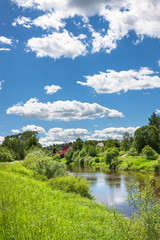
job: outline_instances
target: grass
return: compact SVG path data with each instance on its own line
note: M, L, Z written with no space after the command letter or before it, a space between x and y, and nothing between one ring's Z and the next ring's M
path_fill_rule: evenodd
M136 220L131 220L104 206L88 199L80 197L79 195L53 190L46 181L39 181L34 179L33 173L29 170L23 170L25 169L20 162L12 165L8 164L0 164L0 240L10 240L14 239L19 240L80 240L90 240L122 240L129 240L133 239L136 240L147 239L142 221Z
M138 171L160 171L160 160L145 160L147 159L140 157L142 156L125 156L125 158L121 159L122 161L118 168L119 170L123 170Z

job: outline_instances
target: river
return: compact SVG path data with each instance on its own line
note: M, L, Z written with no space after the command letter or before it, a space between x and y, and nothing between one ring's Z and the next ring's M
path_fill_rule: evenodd
M86 179L90 182L90 190L91 194L95 196L95 201L106 205L107 204L111 207L115 207L116 210L118 210L128 217L132 216L131 215L134 211L134 209L128 205L127 205L126 201L127 197L127 192L126 188L127 184L131 182L131 180L138 183L143 184L144 182L145 177L150 175L154 176L154 178L156 182L160 182L160 173L151 173L129 172L114 172L100 171L100 169L94 169L90 167L72 166L69 167L70 174L82 177Z

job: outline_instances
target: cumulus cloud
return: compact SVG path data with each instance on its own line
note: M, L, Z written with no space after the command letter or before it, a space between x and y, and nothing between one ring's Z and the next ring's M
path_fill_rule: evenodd
M0 36L0 43L3 44L11 45L12 43L12 39L7 38L3 36Z
M21 132L17 129L12 129L11 132L15 134L19 134Z
M49 0L11 0L15 3L20 7L27 8L42 10L44 13L44 15L40 16L28 23L28 19L21 18L17 20L15 24L21 24L25 26L29 26L34 25L42 27L44 30L51 27L57 30L65 27L65 21L66 19L75 17L76 15L82 17L83 21L89 21L89 17L92 16L97 15L102 18L106 24L106 31L104 35L100 32L96 32L92 27L92 36L93 40L92 45L92 52L98 52L102 49L104 49L109 53L117 47L117 41L122 39L125 36L129 35L130 31L134 31L138 38L135 42L136 44L142 41L144 36L147 36L153 38L160 38L160 30L159 26L160 22L160 0L120 0L98 0L66 0L62 1L56 0L53 1Z
M153 71L146 67L144 67L139 69L139 71L133 70L123 71L117 72L113 70L108 70L105 72L101 72L92 76L85 76L87 82L83 82L79 81L77 83L82 85L91 87L98 93L116 93L122 91L126 92L129 90L136 90L147 89L160 88L160 78L156 75L157 73Z
M101 140L113 139L117 139L121 140L123 138L123 134L127 132L132 135L134 134L134 132L140 127L130 127L126 128L122 127L117 128L111 127L109 128L108 128L101 130L95 130L94 135L93 133L90 137L90 139Z
M66 121L79 120L87 119L104 118L102 117L111 118L119 118L124 117L122 113L116 110L107 108L100 105L96 103L91 104L89 103L84 103L77 101L57 101L52 103L50 102L44 103L38 102L38 99L34 98L29 99L26 103L19 103L15 105L12 107L8 108L7 113L8 114L16 114L21 116L25 118L33 118L31 119L37 118L41 120L45 120L49 121L58 120Z
M121 140L123 138L123 134L127 132L132 135L134 134L134 132L140 127L127 127L129 128L119 127L120 128L110 127L112 128L108 128L101 130L95 130L93 134L89 133L90 132L86 129L77 128L75 129L52 128L47 132L46 131L46 136L42 138L40 138L40 142L43 146L47 146L55 144L61 144L67 142L72 142L76 140L78 138L80 138L84 140L98 140L98 141L110 139L117 139Z
M69 33L69 32L65 30L61 33L55 32L51 34L43 36L42 38L33 38L29 39L28 44L27 42L28 51L31 51L36 52L37 57L45 57L47 56L56 59L58 59L62 57L67 58L71 58L73 59L78 56L82 55L86 55L87 52L85 44L82 43L81 39L81 35L77 37L73 36L73 34Z
M0 136L0 143L1 145L4 139L4 137L2 136Z
M93 47L92 52L98 52L102 49L106 49L106 52L111 53L109 52L117 47L117 41L122 39L124 36L128 36L129 32L133 30L136 34L140 41L143 40L143 37L146 36L153 38L160 38L160 30L159 26L160 22L160 14L159 16L160 8L160 1L146 0L139 1L137 0L126 0L121 2L117 0L117 5L110 5L110 8L103 8L100 14L109 24L109 27L105 35L93 31Z
M55 85L48 86L48 85L43 88L45 89L47 94L51 94L49 95L56 93L58 90L63 89L59 86Z
M31 28L32 23L31 19L23 16L20 16L22 17L18 17L17 20L16 18L12 24L12 26L22 25L23 26L27 28Z
M71 128L73 129L54 128L52 128L46 133L46 137L42 138L40 138L40 143L44 146L48 146L54 144L59 144L67 142L72 142L76 140L77 138L81 138L83 139L88 137L89 135L89 134L88 130L79 128L75 129Z
M39 126L33 125L26 125L28 126L23 126L22 129L23 132L28 131L35 131L39 133L45 133L45 129Z
M3 80L1 81L0 82L0 91L2 88L2 83L5 81Z

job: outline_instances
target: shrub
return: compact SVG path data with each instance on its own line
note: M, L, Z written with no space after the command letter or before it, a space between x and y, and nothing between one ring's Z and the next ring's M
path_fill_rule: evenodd
M115 148L110 148L106 151L104 152L103 157L103 161L107 162L105 163L107 164L111 164L111 160L118 156L119 156L119 152L117 148L113 147Z
M128 152L128 155L131 156L137 156L138 154L138 153L135 147L131 147Z
M112 159L110 165L110 167L108 168L116 170L118 165L119 165L121 161L116 157Z
M85 158L84 156L84 164L87 165L91 165L94 160L94 158L90 156L86 156Z
M67 175L67 169L65 164L60 162L48 160L49 159L40 159L42 160L38 160L35 162L35 166L34 169L36 173L47 177L49 179L54 177Z
M36 174L39 174L44 176L48 178L48 179L51 178L58 176L63 176L67 174L66 164L56 161L52 161L52 158L45 155L43 151L41 150L36 150L31 153L28 154L25 159L23 164L26 167L33 170Z
M155 150L154 150L149 146L148 145L144 147L142 151L142 157L143 155L146 159L151 160L156 160L158 156L158 155Z
M61 158L59 154L57 153L53 156L53 160L59 161Z
M0 147L0 162L10 162L14 161L14 158L12 154L8 149L4 147Z
M70 176L59 177L53 178L55 179L50 180L50 185L51 185L53 189L61 190L70 193L74 193L79 194L84 197L90 198L91 199L92 197L90 193L89 192L89 186L85 179L79 177L75 178L75 177L70 175Z

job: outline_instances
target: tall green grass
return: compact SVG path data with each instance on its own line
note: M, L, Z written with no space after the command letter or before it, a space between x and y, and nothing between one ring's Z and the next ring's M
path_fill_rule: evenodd
M44 181L38 181L33 178L31 172L23 172L21 166L17 168L16 165L4 165L0 170L0 240L10 240L14 239L19 240L87 240L105 240L109 239L118 240L135 240L148 239L143 221L138 218L133 219L129 219L117 213L117 212L86 198L83 198L78 195L54 190ZM156 238L151 239L156 240Z

